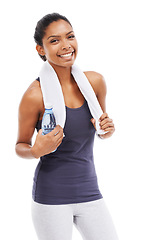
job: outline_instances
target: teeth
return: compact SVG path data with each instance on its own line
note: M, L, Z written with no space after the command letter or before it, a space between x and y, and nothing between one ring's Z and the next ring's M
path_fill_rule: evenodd
M59 55L62 57L68 57L72 55L72 53L68 53L70 54Z

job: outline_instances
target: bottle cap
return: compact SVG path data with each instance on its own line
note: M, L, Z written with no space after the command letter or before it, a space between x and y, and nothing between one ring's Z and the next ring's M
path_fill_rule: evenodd
M45 108L45 109L49 109L53 108L53 105L50 103L46 103Z

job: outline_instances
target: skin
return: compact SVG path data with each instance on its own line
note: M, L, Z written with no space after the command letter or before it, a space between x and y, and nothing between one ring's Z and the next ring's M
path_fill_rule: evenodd
M72 28L69 23L63 20L59 20L59 21L51 23L47 28L44 36L42 40L43 42L43 46L37 45L36 49L40 55L44 55L56 72L62 88L65 104L67 106L71 108L77 108L83 105L84 101L84 98L71 74L71 67L75 61L78 51L78 45ZM46 135L42 135L42 130L40 129L32 147L32 139L37 121L42 119L45 110L43 100L40 84L36 79L28 88L22 98L19 107L19 114L18 135L15 150L18 155L23 158L37 158L50 153L60 145L63 139L63 130L61 126L57 125L53 131ZM93 71L84 72L88 79L96 95L104 114L100 118L100 128L110 132L99 136L104 139L111 137L115 130L113 120L109 118L106 112L106 84L102 75ZM96 130L95 121L92 117L91 121ZM68 53L74 53L69 57L62 56Z

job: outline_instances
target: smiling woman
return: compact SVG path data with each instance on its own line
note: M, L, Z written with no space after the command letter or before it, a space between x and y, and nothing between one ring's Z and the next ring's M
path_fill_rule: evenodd
M73 31L71 25L65 21L63 20L59 20L59 21L51 23L46 31L46 32L42 40L43 44L43 46L37 45L36 49L40 55L46 56L46 57L51 65L53 64L57 65L64 64L66 60L68 66L70 60L70 64L73 64L77 54L77 42ZM65 60L62 64L62 57ZM55 31L55 33L52 32Z
M71 23L64 17L58 19L59 15L55 15L55 19L53 18L54 21L49 24L48 28L47 29L44 25L44 30L40 28L42 22L38 22L38 23L34 37L37 44L36 48L39 54L43 59L45 61L47 58L51 65L54 64L61 64L60 59L60 58L63 59L68 62L72 61L73 64L76 57L78 49L78 46ZM47 14L46 19L50 16L48 15Z
M57 13L45 15L38 23L35 31L34 38L36 42L36 49L41 58L49 63L58 76L66 106L66 122L64 129L58 124L52 132L42 136L41 123L45 108L39 78L32 83L24 94L19 107L19 126L18 137L16 145L16 151L18 155L24 158L40 158L35 172L33 186L32 215L33 221L39 240L49 240L53 239L60 240L71 240L72 234L72 226L75 225L85 240L105 240L109 239L114 240L118 239L112 220L102 195L99 189L93 156L93 147L96 128L94 119L93 119L87 102L79 88L72 74L72 67L78 54L78 44L71 24L67 18ZM106 86L104 79L101 74L89 71L84 73L87 79L91 85L95 95L104 113L100 116L100 128L106 132L102 138L109 138L114 132L114 125L112 119L109 118L105 108ZM36 127L38 133L34 144L32 147L31 142ZM63 139L63 129L66 137ZM57 147L57 151L51 152L56 149Z
M51 65L55 64L56 65L61 65L61 66L65 64L66 61L66 66L70 66L74 63L77 53L77 48L78 48L76 39L74 33L70 24L63 20L59 20L59 21L51 23L47 29L45 34L42 40L43 44L43 46L37 45L36 49L39 53L40 54L45 55Z

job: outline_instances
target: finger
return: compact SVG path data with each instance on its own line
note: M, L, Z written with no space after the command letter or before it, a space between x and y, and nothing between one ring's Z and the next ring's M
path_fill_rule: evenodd
M112 123L113 121L113 120L109 118L104 118L101 122L100 120L101 124L103 122L107 122L105 121Z
M54 134L54 136L58 134L59 132L63 132L63 128L59 125L58 125L49 133L52 137Z
M101 122L100 123L101 126L105 124L113 124L113 121L107 120L109 119L105 119Z
M96 120L93 118L91 118L91 123L92 123L94 128L96 129ZM98 124L99 124L99 123L98 122Z
M100 122L100 126L103 126L105 124L113 124L113 123L112 119L107 118L105 119Z
M59 134L60 132L60 130L58 131L53 135L55 136Z
M113 132L110 132L106 133L108 136L109 137L113 135Z
M62 130L63 132L63 128L59 125L56 125L55 130L59 131Z
M62 142L62 139L58 141L56 146L58 147Z
M61 140L62 142L63 137L63 133L64 132L60 131L58 133L54 135L54 137L56 140L57 141Z
M104 126L103 125L108 123L109 124L113 124L113 120L109 118L106 118L101 121L100 122L100 126Z
M62 135L60 131L56 136L49 137L52 139L50 140L53 140L55 144L54 143L56 149L62 142L63 137L63 133Z
M99 119L99 121L101 121L106 118L108 118L108 114L107 113L103 113Z
M110 122L112 122L114 121L110 118L106 119Z
M56 139L56 147L58 147L62 142L63 136L59 137L61 138ZM58 135L57 136L58 138Z
M53 134L53 138L54 138L56 142L61 141L61 143L64 137L63 132L61 129L59 132L54 135Z
M53 136L57 142L60 138L62 141L63 137L63 133L60 129L60 131L53 135Z
M105 128L104 131L114 132L115 130L115 128L107 127L109 128Z
M114 126L114 124L112 123L106 123L101 126L99 127L102 129L109 128L109 127L113 128Z
M42 135L42 130L41 128L38 132L39 135Z

